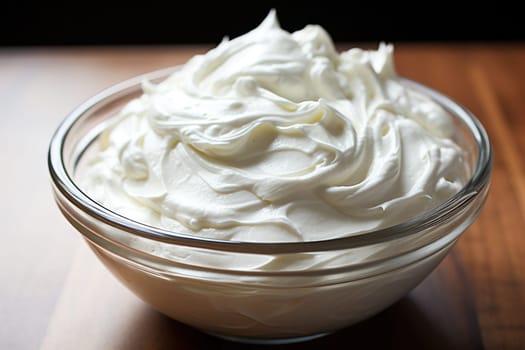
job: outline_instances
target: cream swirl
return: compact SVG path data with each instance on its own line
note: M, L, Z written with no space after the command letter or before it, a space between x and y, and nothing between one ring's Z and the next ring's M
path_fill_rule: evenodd
M320 26L310 26L291 34L280 28L272 11L259 27L240 37L222 43L204 55L196 56L162 83L155 85L145 82L143 96L129 103L120 113L116 121L100 136L98 149L84 180L87 192L104 205L133 219L179 232L221 239L245 241L281 241L320 240L345 236L394 225L435 207L459 191L466 178L465 162L460 148L453 142L454 126L449 115L434 102L404 86L394 70L392 46L382 44L376 52L354 49L338 54L328 34Z

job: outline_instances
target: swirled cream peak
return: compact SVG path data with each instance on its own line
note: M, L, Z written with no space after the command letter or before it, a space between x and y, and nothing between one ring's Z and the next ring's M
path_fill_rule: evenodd
M160 84L144 83L144 94L127 105L99 139L99 148L84 179L87 192L104 205L132 219L179 232L214 238L244 241L282 241L321 240L360 233L396 224L437 206L459 191L465 181L466 173L463 156L459 148L452 140L454 129L450 116L432 100L407 88L397 76L392 61L393 47L381 44L377 51L367 51L355 48L339 54L329 36L321 27L312 25L291 34L280 28L272 11L259 27L240 37L224 41L207 53L195 57Z

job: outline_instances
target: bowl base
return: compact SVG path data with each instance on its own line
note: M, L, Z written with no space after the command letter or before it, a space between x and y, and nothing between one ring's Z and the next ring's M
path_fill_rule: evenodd
M255 338L243 337L229 336L211 332L205 331L207 334L226 340L240 343L262 345L277 345L290 344L308 341L323 337L331 333L327 332L304 336L285 338Z

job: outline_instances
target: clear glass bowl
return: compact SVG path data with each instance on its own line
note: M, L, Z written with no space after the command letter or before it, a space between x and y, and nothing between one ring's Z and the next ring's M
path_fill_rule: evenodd
M479 214L487 195L492 167L492 151L487 135L480 123L469 111L443 95L409 80L403 82L411 88L431 97L452 115L458 130L457 142L465 151L471 178L463 189L446 203L411 220L392 227L356 236L321 241L292 243L252 243L203 239L148 226L122 216L98 204L79 188L75 180L82 171L84 159L109 119L129 101L141 94L140 81L161 81L174 71L176 67L143 75L109 88L84 103L64 119L51 140L48 162L56 201L63 214L82 235L99 258L118 279L139 297L159 311L179 321L215 335L246 342L283 343L310 339L346 327L378 313L405 295L420 282L436 267L458 238Z

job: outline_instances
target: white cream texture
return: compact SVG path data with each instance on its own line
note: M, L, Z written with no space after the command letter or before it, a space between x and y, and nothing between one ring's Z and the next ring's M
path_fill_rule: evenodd
M433 101L407 88L396 75L392 59L392 46L382 44L376 52L354 49L338 54L329 36L321 27L311 25L291 34L281 29L273 11L258 28L234 40L226 40L204 55L196 56L161 84L144 83L144 95L129 103L120 113L116 121L100 136L98 152L91 162L84 182L86 191L103 205L135 220L177 232L219 239L262 242L322 240L351 235L394 225L439 205L458 192L465 182L466 171L462 151L453 141L454 126L449 115Z

